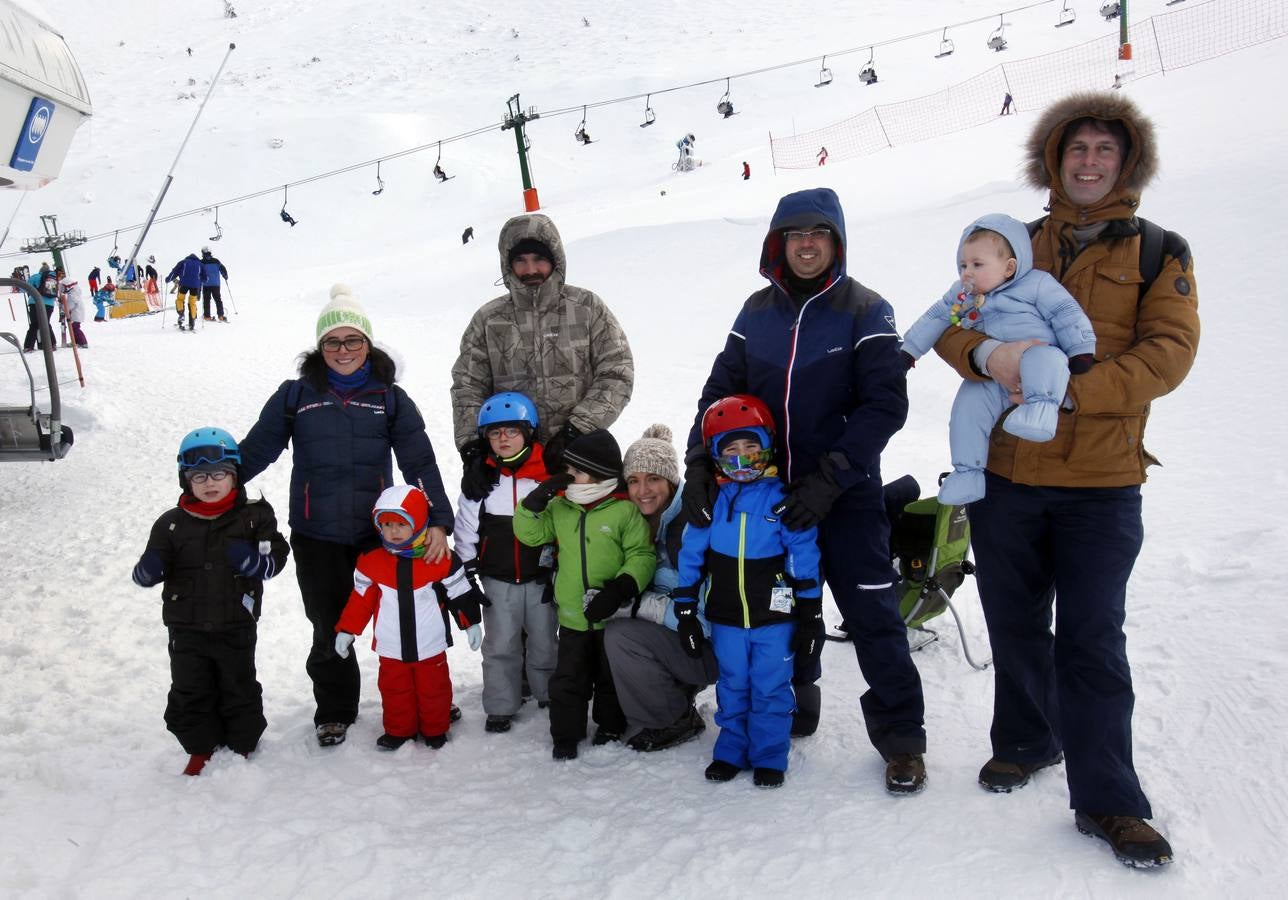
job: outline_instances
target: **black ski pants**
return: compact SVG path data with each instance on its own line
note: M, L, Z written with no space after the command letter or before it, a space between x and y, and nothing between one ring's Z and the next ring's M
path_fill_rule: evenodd
M266 727L260 685L257 680L254 658L257 631L251 626L227 631L213 632L171 628L169 638L171 684L165 716L166 725L189 754L209 754L222 745L245 755L253 751Z
M561 627L559 631L559 645L556 669L549 682L551 735L555 743L579 741L586 737L586 716L593 699L592 717L600 730L621 736L626 732L627 722L616 695L610 665L606 654L603 630L582 631Z
M357 716L361 681L356 652L351 651L347 658L340 658L334 651L336 625L353 587L353 574L361 548L316 539L293 533L290 540L297 578L305 611L313 630L312 643L306 664L307 673L312 681L316 706L314 724L333 723L353 724Z

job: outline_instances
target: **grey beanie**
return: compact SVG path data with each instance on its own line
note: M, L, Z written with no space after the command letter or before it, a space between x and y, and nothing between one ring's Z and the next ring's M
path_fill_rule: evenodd
M673 437L671 430L664 424L654 424L646 429L641 437L629 446L624 457L623 470L625 474L640 473L660 475L674 486L679 486L680 478L678 455L672 443Z

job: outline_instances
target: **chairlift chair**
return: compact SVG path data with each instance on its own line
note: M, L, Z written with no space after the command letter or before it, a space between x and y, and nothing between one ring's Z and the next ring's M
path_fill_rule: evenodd
M947 29L945 26L938 51L935 55L935 58L943 58L953 54L955 50L954 42L947 37Z
M219 207L215 206L215 219L214 224L215 234L208 237L208 241L220 241L222 237L222 228L219 222Z
M1058 20L1055 26L1057 28L1073 24L1076 18L1076 13L1068 4L1068 0L1064 0L1063 8L1059 11Z
M833 80L833 73L831 69L826 66L826 57L824 56L821 62L821 66L819 74L819 80L814 87L822 87L831 84Z
M874 51L870 46L870 54L869 59L859 74L859 78L866 86L877 82L877 76L874 66Z
M999 15L999 25L991 34L986 43L987 48L995 51L1000 52L1006 49L1008 45L1004 35L1004 31L1005 23L1003 18Z
M73 439L71 430L62 425L57 375L53 354L53 332L47 317L39 314L40 336L45 361L50 400L50 413L40 413L35 397L35 380L17 337L12 333L0 332L0 338L12 345L28 376L31 403L27 406L0 406L0 461L55 461L66 456L72 445ZM6 278L0 280L0 285L19 289L30 295L30 302L43 304L43 298L25 281Z
M650 105L651 94L646 96L646 105L644 113L644 120L641 122L639 127L644 128L654 124L656 118L655 114Z
M589 142L586 139L586 106L583 106L583 116L581 121L574 131L574 140L578 143L584 145Z
M377 188L371 192L373 196L378 196L382 194L385 188L383 180L380 173L381 171L381 162L377 161L377 168L376 176L377 184Z
M1121 11L1121 6L1119 0L1108 0L1108 2L1103 3L1099 10L1100 15L1108 22L1119 16Z
M730 78L726 78L726 90L721 97L716 106L717 112L724 118L728 118L735 114L733 106L730 97L731 95Z

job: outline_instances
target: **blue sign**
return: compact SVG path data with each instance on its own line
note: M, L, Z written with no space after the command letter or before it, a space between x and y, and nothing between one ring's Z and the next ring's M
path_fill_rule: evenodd
M34 97L23 125L9 165L15 170L26 171L33 170L42 142L50 127L55 109L55 105L52 101L39 97Z

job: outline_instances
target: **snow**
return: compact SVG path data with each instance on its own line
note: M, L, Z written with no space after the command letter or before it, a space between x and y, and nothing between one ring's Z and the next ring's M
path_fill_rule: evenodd
M774 792L702 780L715 733L660 755L586 746L576 763L552 763L544 716L526 708L509 735L484 734L479 659L460 642L449 654L463 719L445 748L376 753L380 713L373 655L358 641L365 683L360 718L342 748L317 748L305 662L310 637L291 567L267 586L257 657L270 729L249 761L221 752L199 779L179 777L185 756L161 721L169 675L157 591L140 591L128 577L154 518L175 500L174 449L186 430L211 423L242 435L306 346L332 281L351 283L430 425L447 483L456 483L448 388L459 335L476 306L499 293L493 240L503 220L522 209L512 133L500 131L442 147L449 184L432 181L433 150L384 165L385 194L374 198L375 166L291 190L292 229L277 220L281 194L220 208L231 323L180 335L161 315L87 326L86 387L63 384L64 410L77 444L64 462L5 466L0 481L0 552L12 584L0 613L0 865L7 897L392 895L416 889L451 896L599 897L676 896L1260 896L1282 891L1287 767L1279 739L1288 729L1282 578L1285 425L1268 396L1288 378L1275 285L1288 285L1285 154L1288 137L1276 98L1288 66L1279 41L1125 87L1157 124L1164 168L1141 212L1186 236L1194 250L1205 332L1197 364L1182 388L1154 405L1148 445L1163 461L1144 488L1147 540L1129 590L1127 631L1136 682L1136 767L1178 861L1162 872L1132 872L1074 830L1061 768L1012 795L987 795L974 781L987 752L993 678L966 666L951 621L937 620L942 640L915 655L926 689L930 787L919 798L888 797L856 703L863 686L848 645L827 645L820 733L794 743L786 787ZM989 210L1035 218L1044 199L1015 183L1031 110L982 128L813 171L772 174L765 135L818 127L877 103L914 97L997 64L982 44L992 24L951 32L958 53L933 61L939 36L879 49L880 85L856 85L866 53L828 59L837 83L815 90L816 64L733 82L738 117L721 122L713 111L724 83L652 97L658 124L641 130L642 101L590 110L591 147L572 142L582 103L693 82L996 12L977 0L799 6L758 2L546 4L520 10L456 0L424 5L328 0L239 3L236 21L210 0L102 4L65 0L47 7L80 61L96 105L57 182L26 200L12 234L38 235L41 211L92 235L142 221L197 106L178 92L203 94L230 40L238 45L185 154L161 214L190 210L500 121L511 92L544 109L579 108L529 125L537 185L568 246L570 282L599 291L621 319L637 355L636 395L613 431L624 447L655 420L685 434L699 387L742 299L761 284L755 265L768 217L779 195L823 183L839 191L848 213L851 273L890 298L905 327L945 287L962 224ZM912 372L910 421L885 454L886 478L910 471L928 486L946 463L948 412L957 378L932 358ZM1080 6L1077 25L1056 31L1050 5L1007 17L1015 58L1081 42L1116 28ZM167 268L213 233L212 213L159 224L143 249ZM704 167L682 177L669 171L677 136L693 130ZM285 458L254 482L285 517L289 464ZM957 594L972 645L987 652L983 620L970 585ZM109 255L111 236L68 254L78 278ZM12 353L3 359L5 397L23 376ZM70 352L58 352L60 378L72 378ZM709 724L715 701L710 690L698 702ZM1135 17L1165 9L1141 0ZM6 222L18 196L2 196Z

